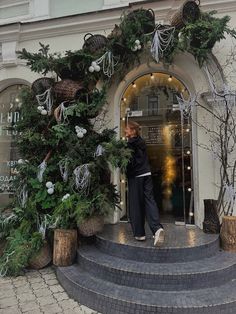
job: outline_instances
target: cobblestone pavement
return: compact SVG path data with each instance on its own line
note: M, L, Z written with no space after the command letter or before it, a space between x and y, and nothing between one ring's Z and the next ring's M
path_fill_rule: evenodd
M69 298L69 297L65 291L60 285L57 279L54 271L52 267L48 267L39 271L27 271L25 275L14 278L8 277L4 278L0 278L0 314L21 314L19 313L36 314L42 313L49 314L59 313L70 314L98 314L90 309Z

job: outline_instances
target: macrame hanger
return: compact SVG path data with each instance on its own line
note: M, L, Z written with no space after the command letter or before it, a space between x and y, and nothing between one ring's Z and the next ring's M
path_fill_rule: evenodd
M50 115L52 110L53 102L51 90L51 88L47 89L44 93L37 95L36 96L37 101L40 106L46 106L46 109L48 113L48 115Z

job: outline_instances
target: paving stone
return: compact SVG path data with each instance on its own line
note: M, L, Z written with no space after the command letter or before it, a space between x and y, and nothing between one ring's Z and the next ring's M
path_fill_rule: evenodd
M32 310L29 311L23 313L25 314L42 314L43 312L39 309L36 309Z
M75 307L79 304L71 299L67 299L69 300L63 300L60 302L59 303L60 305L64 310L76 308Z
M33 290L33 293L37 296L35 297L39 297L52 296L52 292L50 291L48 287L44 287L46 288L42 288L35 290Z
M62 288L59 284L57 285L55 285L49 286L49 288L53 293L64 292L63 286Z
M80 310L81 310L83 314L99 314L99 313L91 309L90 309L87 307L83 305L80 305Z
M59 283L57 279L49 279L51 280L47 280L46 283L50 286L54 285L58 285Z
M43 280L42 282L38 282L34 283L31 284L31 289L35 290L33 291L38 290L48 288L48 286Z
M31 301L23 304L20 304L21 311L23 312L27 312L33 310L40 310L40 308L37 302L36 303L36 299L35 301Z
M38 297L37 300L39 302L40 306L49 305L57 302L56 301L53 297L54 296L44 296L42 297Z
M8 289L6 290L2 287L1 286L0 295L0 300L4 298L6 298L10 297L15 296L15 291L13 290L14 288L12 285L12 289Z
M0 300L0 308L3 309L9 307L14 306L18 304L18 301L16 297L14 296L10 296L12 297L7 297L3 299Z
M59 302L63 300L68 300L69 299L69 295L68 297L67 293L63 292L57 292L59 293L54 293L53 295L58 302L59 300Z
M62 308L59 307L58 304L53 304L49 305L41 307L44 314L48 314L61 313L63 312ZM67 314L66 311L65 314Z
M31 286L28 284L26 284L26 285L15 288L15 292L18 296L19 295L26 293L30 293L32 290Z
M18 307L14 306L10 307L9 307L5 309L0 309L0 314L20 314L22 313Z
M32 290L30 293L26 293L18 294L17 297L20 303L26 303L24 302L34 301L36 298L34 294L33 295Z
M50 273L48 274L44 274L43 273L42 278L46 281L53 279L56 279L56 277L54 273Z

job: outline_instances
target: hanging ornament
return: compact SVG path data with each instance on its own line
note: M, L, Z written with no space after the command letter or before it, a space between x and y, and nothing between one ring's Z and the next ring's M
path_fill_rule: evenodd
M75 126L75 128L77 135L78 138L83 138L84 136L87 132L87 130L81 127L77 126Z
M25 163L25 161L26 160L20 159L16 162L20 165L21 165Z
M20 192L18 194L18 199L20 204L22 208L25 208L28 197L28 193L27 186L25 183L21 189L20 187Z
M102 66L103 73L110 78L114 73L114 68L118 62L119 61L115 62L114 57L111 51L107 51L98 59L92 62L90 67L89 68L89 72L93 73L94 71L99 72L100 72ZM101 63L101 67L100 65Z
M135 52L135 51L140 50L141 50L142 47L140 41L139 40L135 40L133 47L130 49Z
M68 180L68 162L67 160L64 162L60 162L59 165L60 172L64 182L67 182Z
M41 182L43 181L43 173L45 172L47 165L47 164L44 160L38 167L39 170L38 171L37 177L40 183Z
M46 187L49 188L53 187L54 186L52 182L50 181L49 181L46 183Z
M94 153L94 157L97 157L103 155L103 154L105 150L102 146L102 145L99 144L96 149L96 152Z
M160 60L164 55L164 53L168 47L172 44L174 37L175 27L168 27L170 26L163 28L163 26L162 25L158 25L155 30L151 47L151 53L156 62L159 62Z
M54 188L50 187L52 188L47 189L47 193L51 195L52 194L54 193Z
M52 93L52 89L50 88L43 93L44 94L36 95L36 97L38 104L44 108L46 107L46 110L49 116L51 113L51 112L53 104ZM42 110L44 110L43 108Z
M62 198L62 201L64 201L70 197L70 194L69 193L65 194Z
M48 114L47 110L43 109L42 111L41 109L41 115L47 115Z
M86 192L84 193L88 192L90 184L91 172L90 174L89 168L89 164L84 164L82 165L77 167L73 172L75 176L75 182L77 190L79 190L81 193Z

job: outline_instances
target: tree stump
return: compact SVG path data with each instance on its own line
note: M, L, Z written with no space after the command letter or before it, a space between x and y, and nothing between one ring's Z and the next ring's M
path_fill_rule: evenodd
M73 264L76 255L77 245L77 230L72 230L56 229L54 232L54 238L53 259L53 264L57 266L68 266Z
M217 201L212 199L205 199L204 202L204 212L203 231L206 233L213 233L215 234L220 232L220 223L219 218L217 213L217 209L216 204L217 206Z
M222 248L226 251L235 252L236 254L236 216L224 216L222 220L222 225L220 235L221 240L221 244Z

